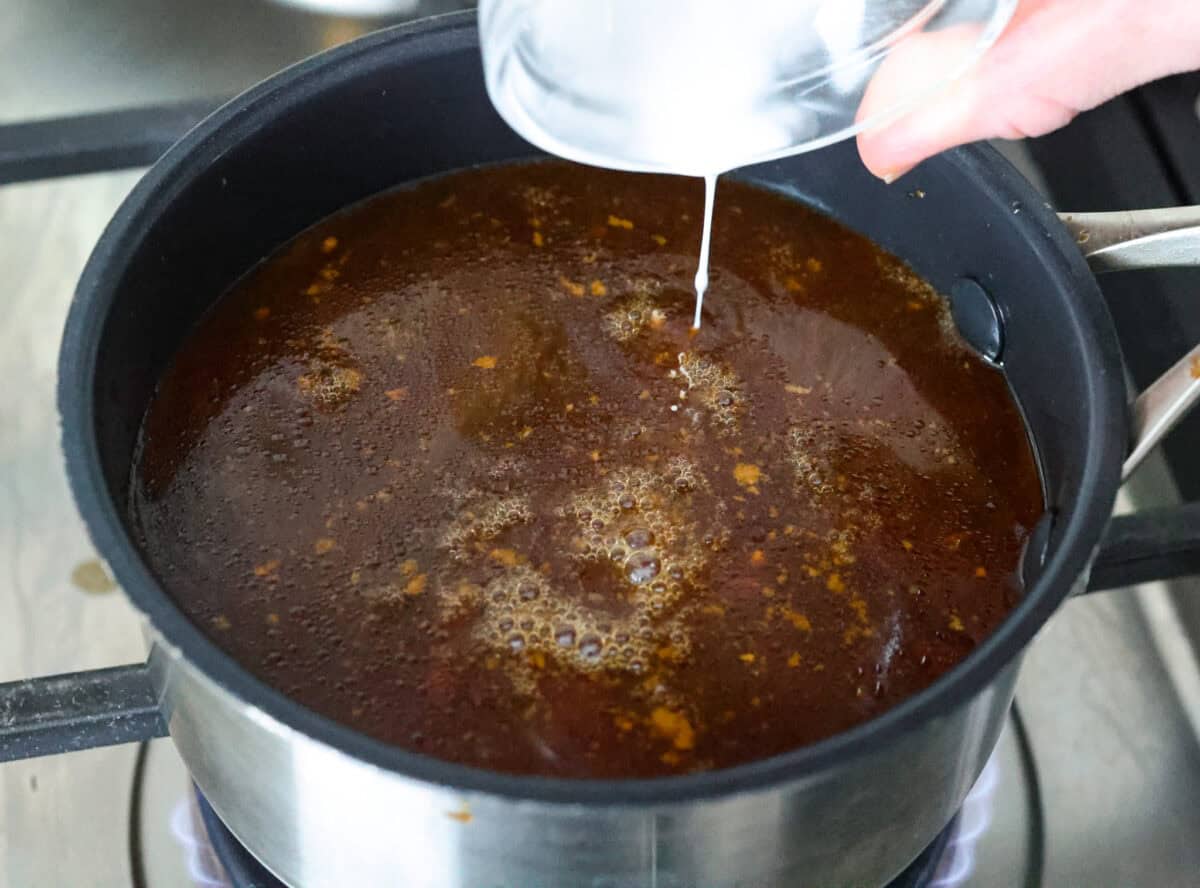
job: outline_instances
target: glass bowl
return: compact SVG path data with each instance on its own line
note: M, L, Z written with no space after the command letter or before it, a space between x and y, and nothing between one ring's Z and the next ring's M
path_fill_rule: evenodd
M965 73L996 40L1012 16L1018 0L564 0L480 0L480 34L488 93L500 114L524 138L544 150L573 160L612 168L705 175L830 144L914 107ZM901 88L881 89L887 100L872 103L869 117L858 114L867 86L889 59L905 63Z

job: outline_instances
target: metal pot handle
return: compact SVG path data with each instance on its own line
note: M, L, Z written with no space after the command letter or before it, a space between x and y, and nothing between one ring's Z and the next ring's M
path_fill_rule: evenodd
M1175 267L1200 267L1200 206L1100 213L1063 214L1059 217L1072 234L1094 272ZM1154 448L1200 398L1200 348L1200 343L1137 397L1132 406L1132 438L1130 452L1123 465L1122 478L1127 479Z
M1200 206L1116 212L1060 214L1061 221L1072 234L1094 272L1175 267L1200 267ZM1138 582L1167 579L1200 572L1200 503L1187 503L1113 518L1101 542L1086 591L1125 587ZM1165 436L1200 398L1200 345L1196 346L1133 400L1132 409L1132 441L1121 475L1126 480Z

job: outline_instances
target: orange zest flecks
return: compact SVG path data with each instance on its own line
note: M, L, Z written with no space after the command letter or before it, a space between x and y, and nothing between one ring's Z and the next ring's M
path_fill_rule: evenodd
M755 464L738 462L735 466L733 472L734 477L739 485L754 494L759 494L758 486L763 477L760 467Z
M559 283L568 293L574 297L582 297L585 292L585 288L583 284L572 280L564 276L560 276Z
M489 553L490 557L499 563L507 567L511 567L515 566L520 562L520 558L516 551L510 548L494 548Z
M684 751L694 748L695 732L689 720L681 713L659 705L651 712L650 719L651 727L657 734L665 739L670 740L675 749Z
M783 607L780 612L796 629L806 632L812 632L812 627L811 622L806 615L795 611L787 607Z

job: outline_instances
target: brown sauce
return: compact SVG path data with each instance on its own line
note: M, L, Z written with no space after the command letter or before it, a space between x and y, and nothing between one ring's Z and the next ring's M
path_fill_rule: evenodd
M373 198L304 232L233 287L183 346L149 410L135 486L136 517L150 561L180 605L237 661L307 706L381 739L442 758L498 770L575 777L642 777L729 766L813 742L868 719L934 681L994 629L1022 594L1015 571L1025 536L1041 512L1040 484L1022 423L1002 377L957 341L943 300L896 258L792 200L742 184L723 181L716 207L712 281L699 334L689 331L702 194L695 180L618 174L552 162L466 171Z

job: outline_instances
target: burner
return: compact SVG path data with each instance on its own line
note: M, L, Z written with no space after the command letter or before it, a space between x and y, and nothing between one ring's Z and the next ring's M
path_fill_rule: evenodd
M958 827L964 815L960 814L943 830L917 859L894 881L886 888L947 888L961 883L964 867L959 861L963 846L974 840L974 836L960 837ZM212 847L226 874L227 882L209 883L232 888L284 888L283 884L254 858L224 825L197 789L196 798L201 818ZM970 867L969 859L965 866Z
M201 817L210 842L227 876L230 888L284 888L283 884L264 867L233 835L217 816L197 788L196 797Z

